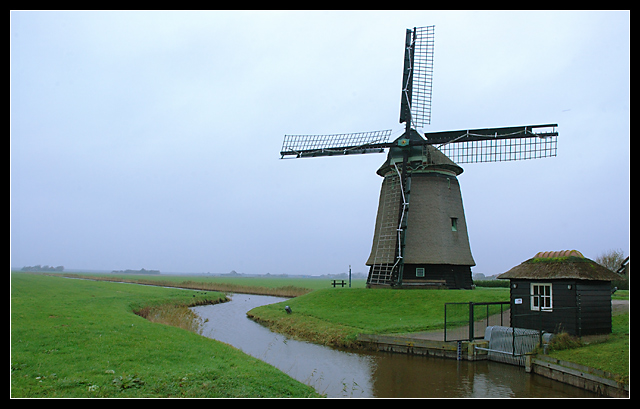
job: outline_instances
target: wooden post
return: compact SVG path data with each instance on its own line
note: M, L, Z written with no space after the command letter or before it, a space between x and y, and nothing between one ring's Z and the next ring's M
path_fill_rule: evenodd
M469 341L472 342L474 337L474 304L473 302L469 302Z

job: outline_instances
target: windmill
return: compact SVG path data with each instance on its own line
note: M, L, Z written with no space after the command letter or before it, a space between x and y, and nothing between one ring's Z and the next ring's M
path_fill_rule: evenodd
M406 29L404 61L399 122L405 124L404 133L392 141L388 141L393 130L327 135L285 135L280 158L291 157L297 158L374 153L383 153L388 148L387 158L376 173L384 178L381 187L371 252L366 264L369 268L367 287L423 288L472 288L471 267L475 265L470 248L459 183L457 177L463 170L458 164L522 160L557 156L557 124L547 124L419 133L418 129L430 123L433 70L434 26Z

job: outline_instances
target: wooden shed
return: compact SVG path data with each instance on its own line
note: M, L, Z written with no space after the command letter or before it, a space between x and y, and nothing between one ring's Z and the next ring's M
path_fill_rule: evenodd
M497 279L510 279L511 317L511 326L518 328L541 329L546 332L558 333L563 331L578 336L611 333L611 281L621 279L618 275L584 256L577 250L564 251L539 252L534 257L498 276Z

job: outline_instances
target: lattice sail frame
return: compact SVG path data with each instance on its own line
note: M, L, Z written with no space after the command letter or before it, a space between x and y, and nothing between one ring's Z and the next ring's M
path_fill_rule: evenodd
M455 162L459 164L471 163L494 162L511 161L552 157L557 156L557 136L543 138L534 137L507 139L472 141L455 143L444 145L438 149Z
M387 146L392 130L383 130L379 131L373 131L356 133L321 135L285 135L280 153L282 159L286 156L305 157L326 156L369 153L382 153Z
M411 107L411 124L414 129L420 128L430 124L431 114L431 110L434 52L434 38L435 26L420 27L414 28L414 33L413 56L412 67L413 71L412 76L413 81Z
M496 133L492 136L485 133L475 133L468 131L446 143L440 145L434 144L439 150L457 164L473 163L512 161L553 157L557 156L557 139L556 124L526 126L515 132ZM551 128L541 132L534 132L535 128ZM506 130L511 130L516 128L502 128Z

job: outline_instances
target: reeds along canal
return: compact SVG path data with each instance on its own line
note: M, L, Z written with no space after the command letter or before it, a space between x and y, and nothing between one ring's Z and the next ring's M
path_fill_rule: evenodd
M273 332L246 317L247 311L259 306L284 301L286 298L243 294L233 294L231 302L221 304L191 307L203 320L202 335L233 345L241 350L278 368L292 377L315 388L318 392L330 397L425 397L444 398L467 397L595 397L595 394L567 385L525 372L524 368L488 361L459 361L447 359L380 352L340 350L295 340Z

